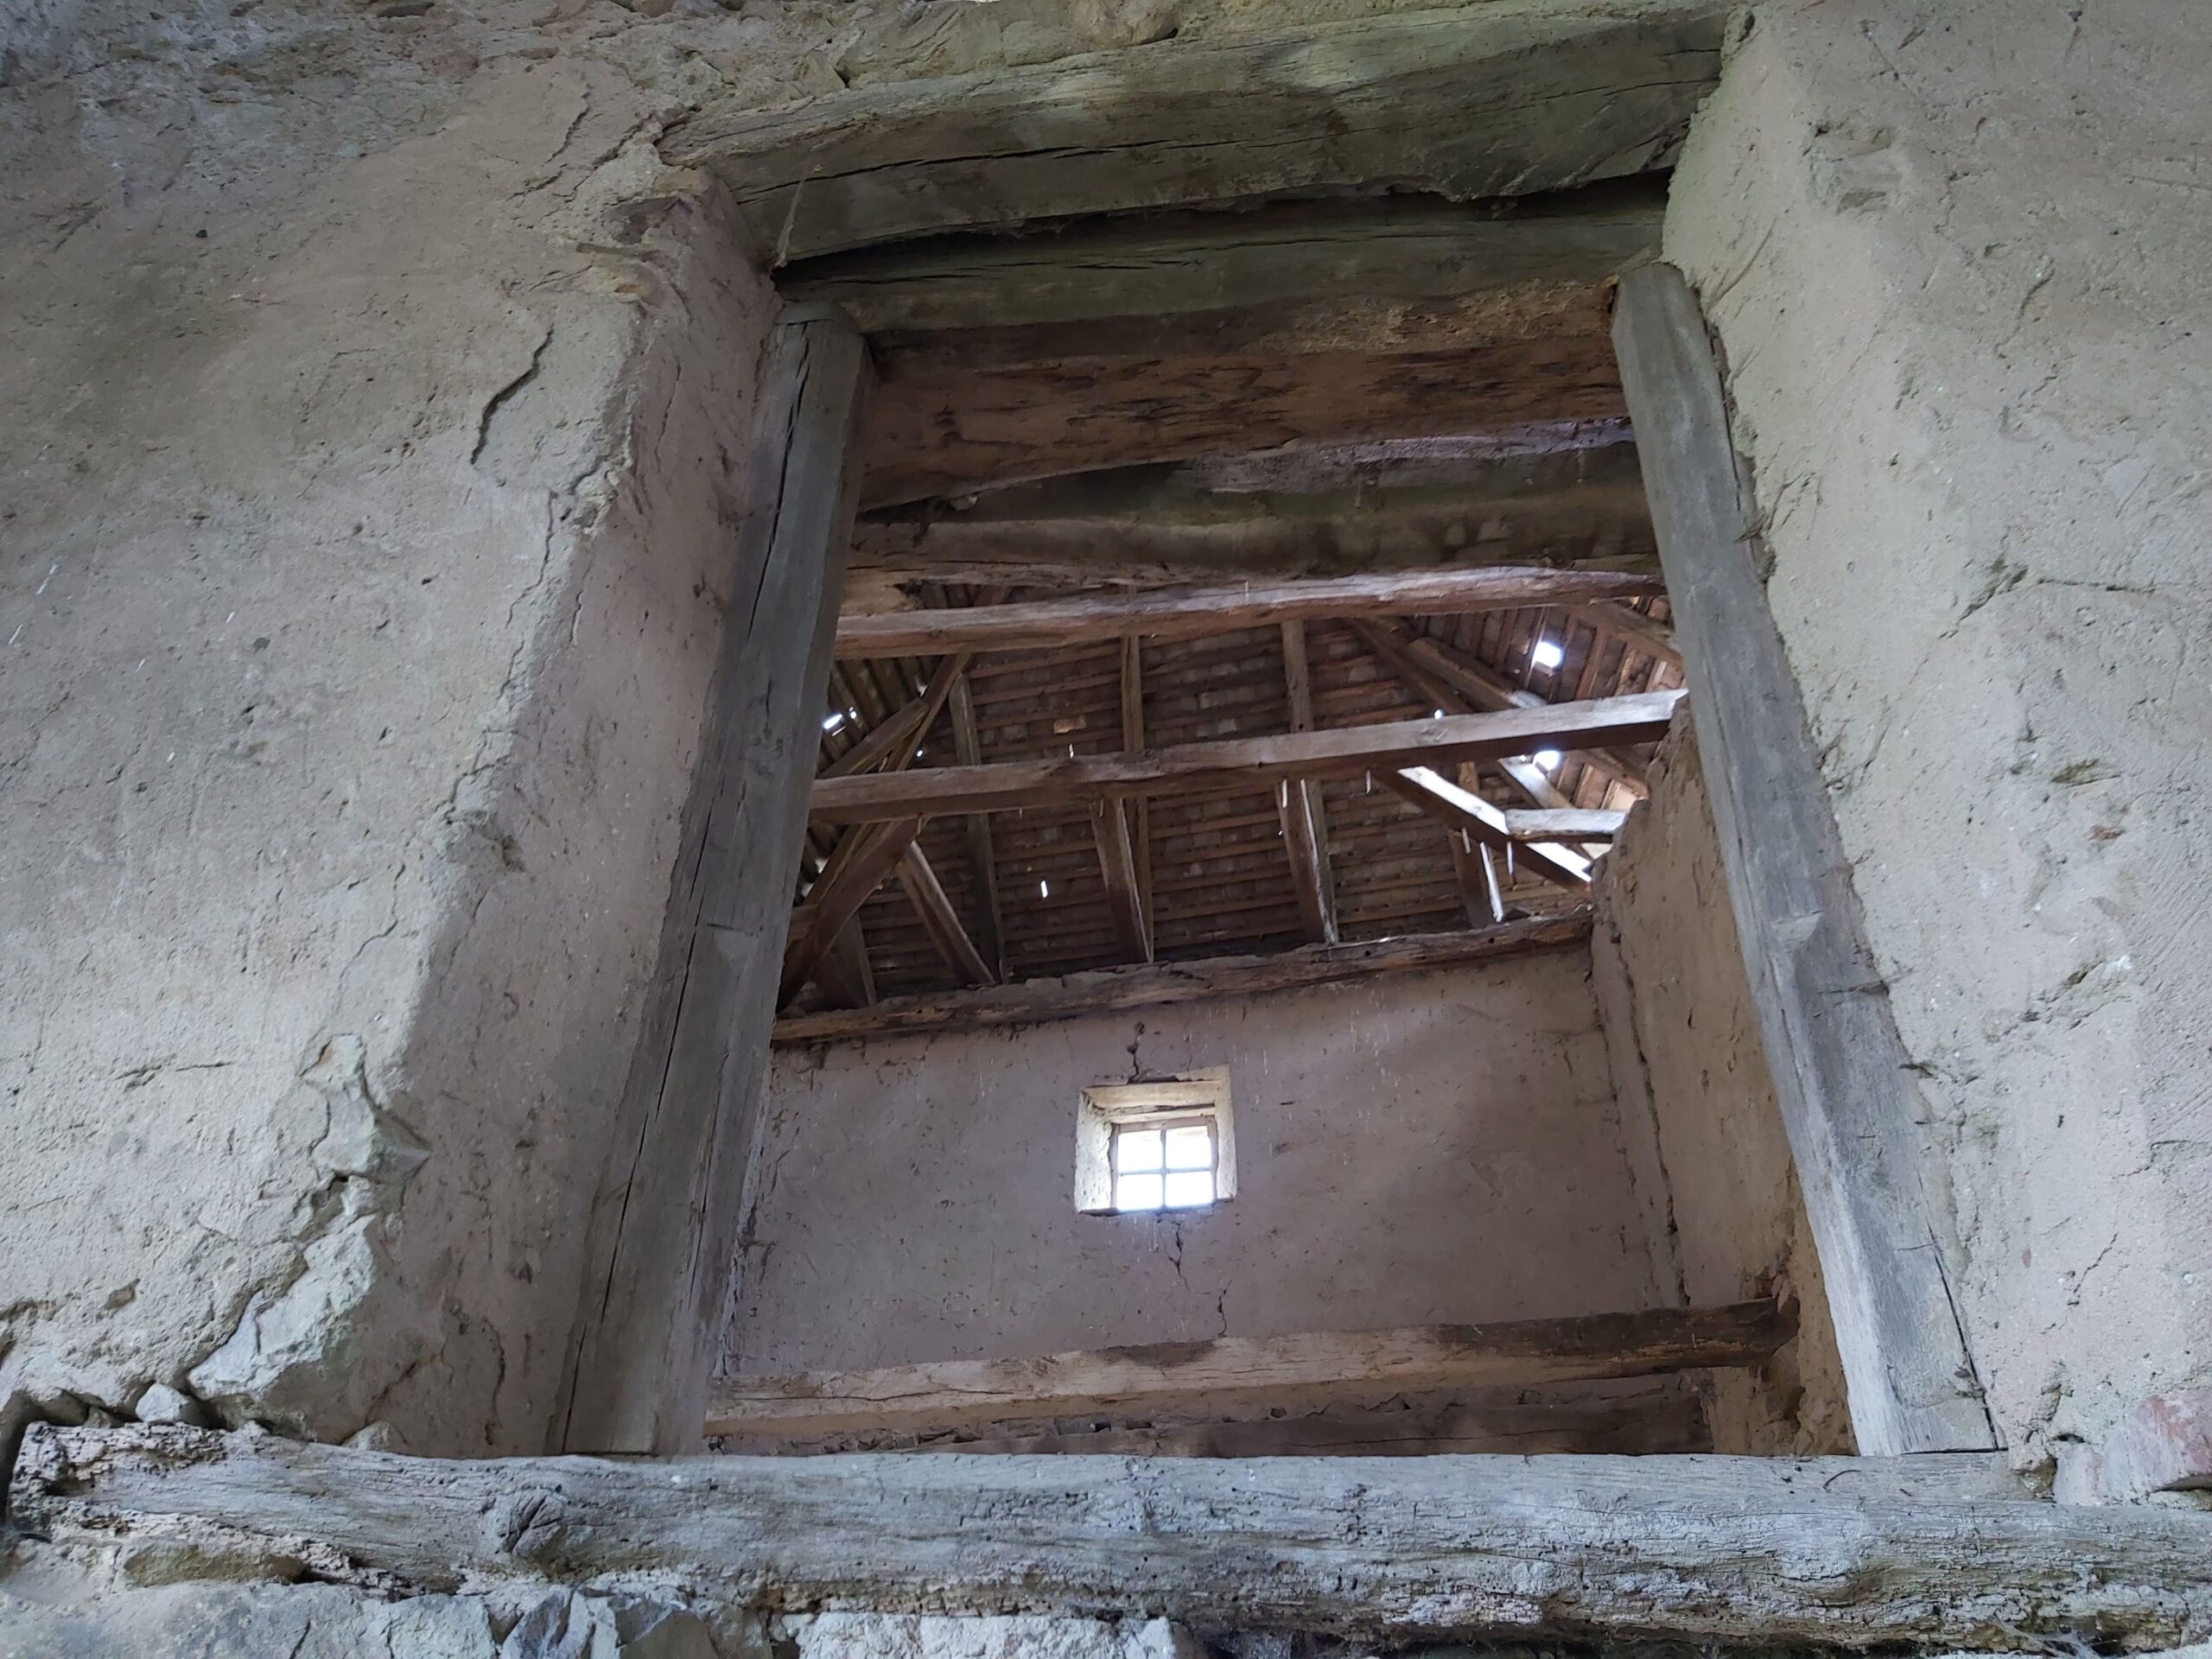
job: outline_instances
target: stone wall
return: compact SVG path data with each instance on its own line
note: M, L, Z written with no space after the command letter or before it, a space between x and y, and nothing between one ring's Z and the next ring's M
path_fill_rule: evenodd
M1764 6L1698 122L1675 181L1666 247L1700 289L1719 338L1774 558L1770 595L1800 683L1904 1045L1925 1084L1933 1208L1944 1229L1969 1341L2001 1432L2024 1465L2100 1434L2147 1392L2206 1381L2212 1355L2212 1023L2202 942L2212 928L2212 833L2202 762L2212 695L2201 664L2212 637L2212 504L2204 458L2212 447L2212 215L2204 212L2212 46L2194 9L2140 0L2061 7L1869 0L1796 0Z
M1762 1372L1718 1370L1702 1380L1716 1452L1815 1455L1853 1450L1845 1389L1821 1274L1757 1023L1691 725L1681 722L1650 767L1650 798L1636 807L1618 844L1597 868L1593 977L1639 1194L1656 1207L1648 1222L1668 1286L1685 1304L1713 1306L1789 1287L1799 1302L1800 1335Z
M1297 993L1095 1017L1020 1030L918 1036L778 1053L747 1234L732 1368L762 1372L1039 1354L1110 1344L1596 1313L1650 1306L1658 1300L1643 1208L1633 1193L1584 952L1573 950L1452 974L1395 976ZM1237 1143L1238 1194L1211 1211L1157 1215L1079 1215L1073 1205L1077 1100L1086 1084L1229 1066Z

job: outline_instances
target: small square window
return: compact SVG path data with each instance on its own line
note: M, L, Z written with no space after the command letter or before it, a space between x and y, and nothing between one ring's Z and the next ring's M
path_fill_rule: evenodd
M1079 1112L1076 1204L1087 1213L1142 1213L1203 1208L1235 1196L1234 1140L1226 1070L1218 1069L1190 1076L1131 1084L1102 1084L1084 1091Z

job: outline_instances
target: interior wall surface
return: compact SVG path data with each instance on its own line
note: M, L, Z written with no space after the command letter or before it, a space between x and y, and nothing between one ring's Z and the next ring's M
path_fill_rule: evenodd
M1665 246L1700 289L1718 340L1773 561L1769 593L1805 702L1875 950L1926 1104L1930 1206L1943 1233L1965 1329L2001 1433L2024 1465L2102 1433L2138 1399L2212 1375L2212 1012L2202 942L2212 930L2212 833L2202 753L2212 721L2212 583L2210 213L2212 39L2196 9L2137 0L2068 7L1793 0L1762 6L1697 123L1675 182Z
M1633 1192L1583 950L1484 967L1001 1031L906 1037L777 1052L759 1157L728 1370L767 1373L971 1357L1023 1357L1112 1344L1588 1313L1651 1306L1658 1298L1643 1210ZM1078 1100L1085 1085L1229 1067L1237 1150L1237 1196L1207 1211L1133 1215L1079 1215L1073 1205Z
M722 611L747 593L734 556L757 366L772 304L711 194L663 188L652 103L609 66L436 26L397 33L239 10L174 19L135 56L120 13L11 40L0 128L9 200L0 240L0 399L6 501L0 525L0 1075L10 1135L0 1168L0 1396L10 1414L214 1414L335 1439L381 1422L410 1450L542 1451L578 1293L582 1227L659 933Z
M1638 1192L1655 1209L1647 1224L1660 1248L1661 1270L1682 1303L1707 1306L1774 1293L1785 1284L1798 1301L1799 1334L1762 1370L1719 1370L1700 1377L1715 1452L1749 1455L1821 1455L1853 1451L1847 1393L1821 1272L1759 1032L1690 721L1678 721L1649 770L1649 798L1637 804L1593 882L1592 976Z

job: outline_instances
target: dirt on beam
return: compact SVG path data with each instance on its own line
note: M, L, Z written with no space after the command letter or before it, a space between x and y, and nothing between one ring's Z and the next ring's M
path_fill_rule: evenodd
M1212 1459L860 1455L804 1458L422 1459L247 1433L135 1427L70 1429L31 1429L12 1479L10 1515L19 1526L54 1541L205 1552L213 1539L236 1561L312 1561L315 1576L430 1592L550 1577L584 1587L645 1575L696 1605L1172 1618L1204 1628L1298 1630L1370 1641L1425 1637L1557 1637L1999 1649L2038 1642L2113 1649L2178 1645L2212 1635L2212 1515L2149 1507L2071 1509L2028 1497L1994 1456L1799 1459L1712 1457L1484 1457Z

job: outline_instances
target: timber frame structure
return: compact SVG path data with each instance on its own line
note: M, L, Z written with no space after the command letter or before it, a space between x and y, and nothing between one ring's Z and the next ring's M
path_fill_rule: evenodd
M601 1192L566 1398L549 1458L452 1464L182 1429L35 1428L15 1471L11 1514L54 1536L224 1537L344 1580L430 1587L554 1573L588 1581L648 1572L733 1605L1143 1616L1369 1638L1526 1636L1982 1648L2042 1637L2110 1648L2212 1637L2212 1515L2072 1510L2027 1492L2003 1467L1933 1236L1904 1068L1797 696L1758 578L1758 532L1696 296L1656 254L1662 174L1719 60L1722 9L1673 0L1636 8L1478 7L1194 49L849 91L781 112L704 112L664 140L668 161L710 171L734 196L787 299L755 473L765 626L727 640L652 1009ZM770 1046L1034 1021L1554 949L1586 935L1589 871L1637 798L1651 745L1682 717L1696 721L1736 917L1849 1381L1855 1459L1465 1456L1405 1461L1045 1458L1021 1439L963 1442L992 1458L698 1456L706 1436L817 1442L906 1421L954 1429L1236 1389L1266 1403L1471 1376L1508 1383L1758 1363L1788 1332L1773 1302L1517 1326L1425 1328L1315 1341L714 1382ZM1438 529L1475 499L1542 558L1436 557ZM1195 902L1167 874L1176 858L1245 882L1242 910ZM1268 691L1209 724L1198 680L1240 696L1244 670ZM1352 867L1420 842L1387 894ZM1204 648L1224 634L1274 643L1241 670ZM1457 1443L1509 1446L1494 1423Z

